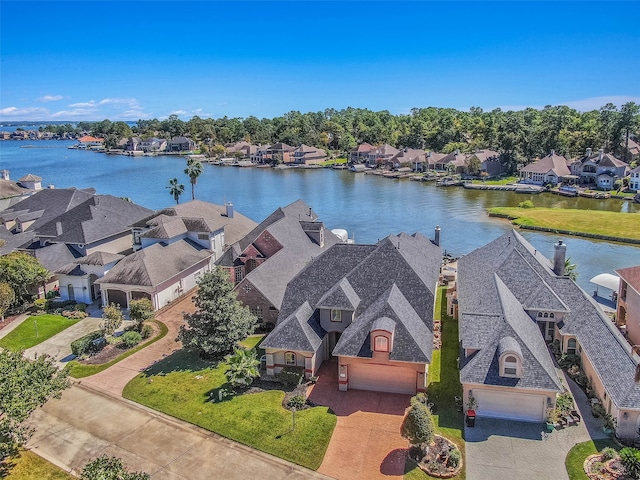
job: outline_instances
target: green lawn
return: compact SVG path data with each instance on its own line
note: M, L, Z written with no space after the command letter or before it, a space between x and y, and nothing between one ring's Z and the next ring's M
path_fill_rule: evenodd
M69 474L30 451L21 451L18 457L4 462L0 468L0 478L5 478L8 480L71 480L75 478Z
M340 165L348 163L346 158L335 158L337 159L333 159L318 163L320 164L318 165L325 166Z
M80 320L74 319L69 319L63 316L46 314L45 315L31 316L24 321L15 329L6 336L0 340L0 347L14 351L23 350L39 344L78 322Z
M540 208L496 207L489 210L489 214L506 215L517 225L534 226L552 229L571 231L577 234L584 233L610 236L623 239L640 239L640 231L638 227L639 215L631 213L555 208Z
M592 440L574 445L567 455L565 462L565 464L570 480L589 480L588 476L585 474L583 465L586 458L601 451L604 447L611 447L619 450L620 447L610 439L600 439L596 440Z
M436 306L436 318L442 318L442 328L443 342L441 350L433 350L432 360L429 366L427 395L430 401L436 405L436 412L433 417L437 427L436 433L443 436L456 443L462 453L463 467L461 471L454 479L464 480L466 476L465 442L463 438L464 426L463 414L457 411L455 405L455 396L462 396L462 387L459 381L459 372L457 368L457 359L459 355L458 344L458 322L446 315L446 288L439 288ZM435 478L428 475L408 461L406 467L405 480L419 480Z
M240 395L219 403L209 402L210 394L215 395L226 383L225 373L226 367L224 361L218 364L202 360L196 355L180 350L159 362L151 368L128 383L123 392L124 397L199 426L223 436L284 459L315 470L320 466L336 423L336 416L325 407L316 407L295 413L295 430L291 431L292 423L292 413L281 406L285 393L279 389L253 394ZM258 342L261 337L250 337L246 342Z
M506 177L498 179L484 180L486 181L478 180L473 180L471 183L481 185L505 185L511 183L516 183L520 178L513 176L509 176L511 177Z
M82 378L97 374L149 345L161 339L168 333L168 329L165 324L157 320L153 320L160 327L160 334L150 340L140 344L133 348L127 350L116 358L104 364L97 364L87 365L74 360L68 363L65 367L71 377L76 378Z

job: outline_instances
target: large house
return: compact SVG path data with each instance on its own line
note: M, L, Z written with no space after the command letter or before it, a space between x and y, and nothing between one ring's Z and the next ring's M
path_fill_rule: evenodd
M377 167L382 165L388 160L399 153L399 150L389 144L385 144L381 146L369 151L367 155L367 158L366 162L368 166L373 167Z
M325 151L321 149L302 144L294 150L293 150L291 162L296 164L307 165L313 165L321 163L327 160L327 156Z
M174 152L180 152L191 151L196 148L196 142L191 139L187 137L181 136L176 136L171 139L167 144L167 151Z
M561 352L578 356L587 377L605 409L617 421L617 435L622 438L638 438L640 425L640 385L636 380L639 358L615 325L592 298L572 280L564 275L566 247L560 240L556 245L553 262L547 259L518 233L514 230L461 258L458 263L458 279L456 295L461 344L460 375L465 401L472 397L478 401L477 414L481 416L532 421L544 421L547 409L555 406L556 394L562 390L547 345L555 345Z
M640 191L640 165L630 171L629 174L630 179L629 183L629 187L631 190Z
M629 173L629 165L610 154L604 153L604 149L600 149L598 153L592 155L592 150L588 148L585 155L576 161L571 166L571 170L573 174L579 177L581 183L594 184L599 188L605 190L610 190L613 188L615 181L626 177Z
M436 161L435 166L436 170L446 171L450 171L453 173L459 173L459 174L464 172L466 156L456 149L455 151L441 157Z
M234 211L233 205L229 203L223 206L195 200L158 211L131 225L135 253L119 261L115 266L105 264L103 275L95 282L99 285L103 304L116 303L126 309L132 299L148 297L157 310L196 286L198 280L203 273L210 270L216 259L220 258L228 245L244 237L257 224L246 217ZM91 272L81 265L75 271L81 270L85 276Z
M360 144L354 149L349 152L349 161L356 164L363 163L367 160L370 152L375 149L375 147L366 142Z
M138 142L132 141L131 146L133 150L140 150L146 153L157 152L161 152L167 150L167 142L165 139L161 139L154 137L149 137L151 138L144 139Z
M425 390L428 366L431 361L433 345L433 317L435 294L442 257L440 248L420 234L388 236L376 245L336 244L312 261L288 284L276 326L261 344L266 351L267 374L276 374L286 367L298 367L309 377L317 374L322 362L336 360L339 390L358 389L413 394Z
M540 185L550 184L555 185L564 181L571 183L575 182L577 176L571 173L566 158L562 156L557 155L553 149L550 154L520 169L519 174L520 182L525 183Z
M340 238L326 228L323 223L318 221L318 217L305 202L299 200L289 205L279 208L270 215L241 239L233 244L216 263L228 272L231 279L234 283L238 298L243 304L249 307L260 322L273 325L278 317L287 283L293 278L312 260L333 245L341 242Z

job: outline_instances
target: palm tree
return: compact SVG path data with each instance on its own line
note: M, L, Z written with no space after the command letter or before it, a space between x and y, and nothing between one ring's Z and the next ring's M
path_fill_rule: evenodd
M259 368L260 362L256 356L255 351L236 348L233 354L226 356L228 368L225 374L228 381L234 387L243 386L247 386L252 383L254 378L260 376Z
M565 260L565 275L576 282L578 274L577 269L577 265L571 262L571 258L570 257Z
M170 195L172 195L175 200L178 205L179 203L179 197L184 193L185 187L183 184L179 184L177 178L174 178L169 181L169 186L165 187L170 189Z
M191 187L192 191L192 199L195 200L195 186L197 182L197 178L203 173L203 167L201 162L190 157L187 161L187 167L184 171L190 178Z

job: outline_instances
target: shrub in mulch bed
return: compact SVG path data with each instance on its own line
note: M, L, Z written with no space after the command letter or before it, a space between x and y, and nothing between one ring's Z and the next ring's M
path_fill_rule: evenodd
M462 469L462 460L460 451L456 445L440 435L435 435L432 443L426 449L421 445L411 445L408 456L418 467L429 475L436 478L451 478L457 475Z
M607 459L600 453L586 457L584 464L584 470L587 476L592 480L633 480L633 477L625 475L625 470L618 455L612 459Z

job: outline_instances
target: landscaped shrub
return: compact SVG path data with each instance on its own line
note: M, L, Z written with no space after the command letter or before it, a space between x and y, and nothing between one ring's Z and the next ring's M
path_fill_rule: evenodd
M621 462L625 469L626 474L632 479L636 479L640 478L640 451L634 448L626 447L620 451Z
M121 325L123 320L123 316L119 306L115 304L111 304L103 308L103 316L102 314L103 321L101 325L101 329L108 335L112 335L115 331Z
M602 417L606 415L606 411L603 406L599 403L594 403L596 404L592 404L591 411L592 409L592 415L595 417Z
M77 303L73 300L48 300L46 306L47 310L51 311L52 310L63 309L66 307L73 306Z
M154 312L153 305L148 298L143 298L137 299L131 301L129 305L129 318L136 323L136 327L138 331L141 331L142 325L144 321L150 320L154 318Z
M77 311L86 312L87 304L83 303L77 303L74 308Z
M153 333L153 328L152 326L148 324L144 324L141 329L140 333L143 339L149 338Z
M457 448L450 451L448 459L448 465L453 468L457 467L460 463L461 458L461 454L459 450Z
M534 206L533 202L530 200L525 200L527 201L520 202L518 206L521 208L533 208Z
M428 403L428 398L426 393L424 392L420 392L411 398L410 402L412 406L415 403L421 403L425 405L429 404Z
M306 403L306 399L304 395L294 395L288 400L287 405L290 409L300 410L304 407Z
M47 302L47 300L43 298L39 298L34 301L34 305L38 310L42 310L45 309Z
M82 319L87 317L88 315L87 313L83 311L73 310L65 310L62 312L62 316L72 319Z
M287 386L295 386L300 384L304 376L304 372L302 367L294 366L287 366L282 369L277 375L279 381L283 384Z
M425 405L419 402L414 402L404 419L401 426L401 433L402 437L408 440L412 445L423 444L429 444L433 440L435 429L433 419L429 408Z
M560 367L565 370L566 370L575 365L580 366L581 364L581 360L579 356L570 354L563 353L558 362Z
M571 412L574 408L574 404L572 395L568 392L565 392L557 396L556 402L556 406L563 414L567 414Z
M142 339L141 334L135 331L127 331L120 337L121 343L127 349L135 347Z
M617 453L615 449L611 447L604 447L600 452L601 455L604 460L610 460L616 457Z
M80 356L97 351L98 347L92 342L102 336L102 332L98 331L94 331L78 339L71 343L71 348L73 355Z

